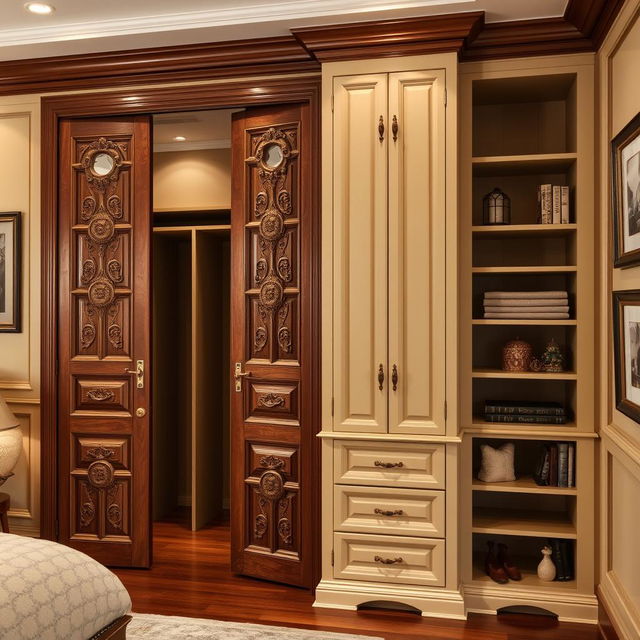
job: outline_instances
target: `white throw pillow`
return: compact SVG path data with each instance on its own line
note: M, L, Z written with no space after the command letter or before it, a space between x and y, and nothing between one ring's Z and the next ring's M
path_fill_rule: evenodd
M505 482L516 480L514 469L514 455L515 447L514 443L509 442L496 449L488 445L481 445L482 461L478 479L484 482Z

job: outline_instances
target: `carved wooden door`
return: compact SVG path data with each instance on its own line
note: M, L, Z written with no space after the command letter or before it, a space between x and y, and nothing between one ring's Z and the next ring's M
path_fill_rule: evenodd
M150 562L149 403L150 309L150 120L146 116L126 119L62 120L59 135L59 294L59 541L74 547L109 565L146 567Z
M254 109L234 114L232 151L233 167L232 234L232 368L231 453L232 569L238 573L310 588L313 577L313 528L320 526L314 515L314 494L311 480L313 441L310 400L311 312L310 286L311 266L309 254L312 193L309 113L306 104Z

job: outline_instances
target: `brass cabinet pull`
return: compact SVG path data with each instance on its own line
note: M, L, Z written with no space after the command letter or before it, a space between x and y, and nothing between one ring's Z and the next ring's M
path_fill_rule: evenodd
M385 379L384 370L384 368L382 362L379 366L378 373L378 386L379 390L383 390L384 380Z
M405 513L401 509L395 510L384 510L377 508L374 511L375 514L390 517L397 516L401 516Z
M379 119L378 126L378 134L380 142L384 141L384 135L385 131L384 120L382 115L381 114Z
M395 142L397 141L399 128L397 117L396 115L393 115L392 124L392 129L393 141Z
M392 380L393 390L395 391L397 390L398 376L398 370L396 364L394 364L392 368Z
M381 564L388 565L396 564L404 562L402 557L398 557L393 559L389 558L383 558L377 555L374 557L374 561Z
M125 373L131 374L136 376L136 388L140 389L144 388L144 360L136 360L136 369L133 370L129 369L125 369Z
M388 462L384 462L377 460L374 462L374 466L384 468L401 468L404 466L403 462L394 462L396 463Z
M251 372L242 372L242 362L235 362L234 372L235 386L235 391L239 393L242 391L242 383L241 378L251 376Z

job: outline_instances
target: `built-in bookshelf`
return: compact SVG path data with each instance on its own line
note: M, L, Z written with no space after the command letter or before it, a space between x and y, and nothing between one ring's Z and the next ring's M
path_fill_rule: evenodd
M593 620L598 616L594 591L594 434L593 147L593 60L587 56L462 64L461 82L460 255L461 309L460 425L464 442L461 468L463 571L465 594L471 610L494 611L507 606L535 605L567 618ZM492 292L567 292L569 318L485 318L485 293ZM529 343L538 356L552 339L561 349L565 359L562 371L503 371L502 347L515 339ZM561 425L541 418L536 423L490 421L484 412L487 402L553 403L564 411ZM483 483L478 477L483 443L497 448L508 441L515 444L515 481ZM565 224L541 224L537 186L545 184L568 186L570 195L570 219ZM522 580L499 585L485 574L484 561L488 542L504 542L524 575ZM540 483L540 456L559 444L572 453L572 486ZM511 224L494 226L483 225L483 197L497 187L511 199ZM564 579L544 583L535 572L546 543L563 550Z

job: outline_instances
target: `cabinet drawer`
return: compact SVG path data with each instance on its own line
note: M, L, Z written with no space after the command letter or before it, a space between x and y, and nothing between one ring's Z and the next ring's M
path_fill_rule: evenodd
M445 489L445 451L443 445L433 444L399 443L348 441L336 441L334 447L334 475L336 483L345 484L416 488Z
M339 531L408 536L420 536L440 538L445 536L445 491L346 486L336 485L335 489L334 502L334 519L335 529Z
M445 586L445 544L444 540L361 534L334 533L334 578L402 584L410 584L430 586Z

